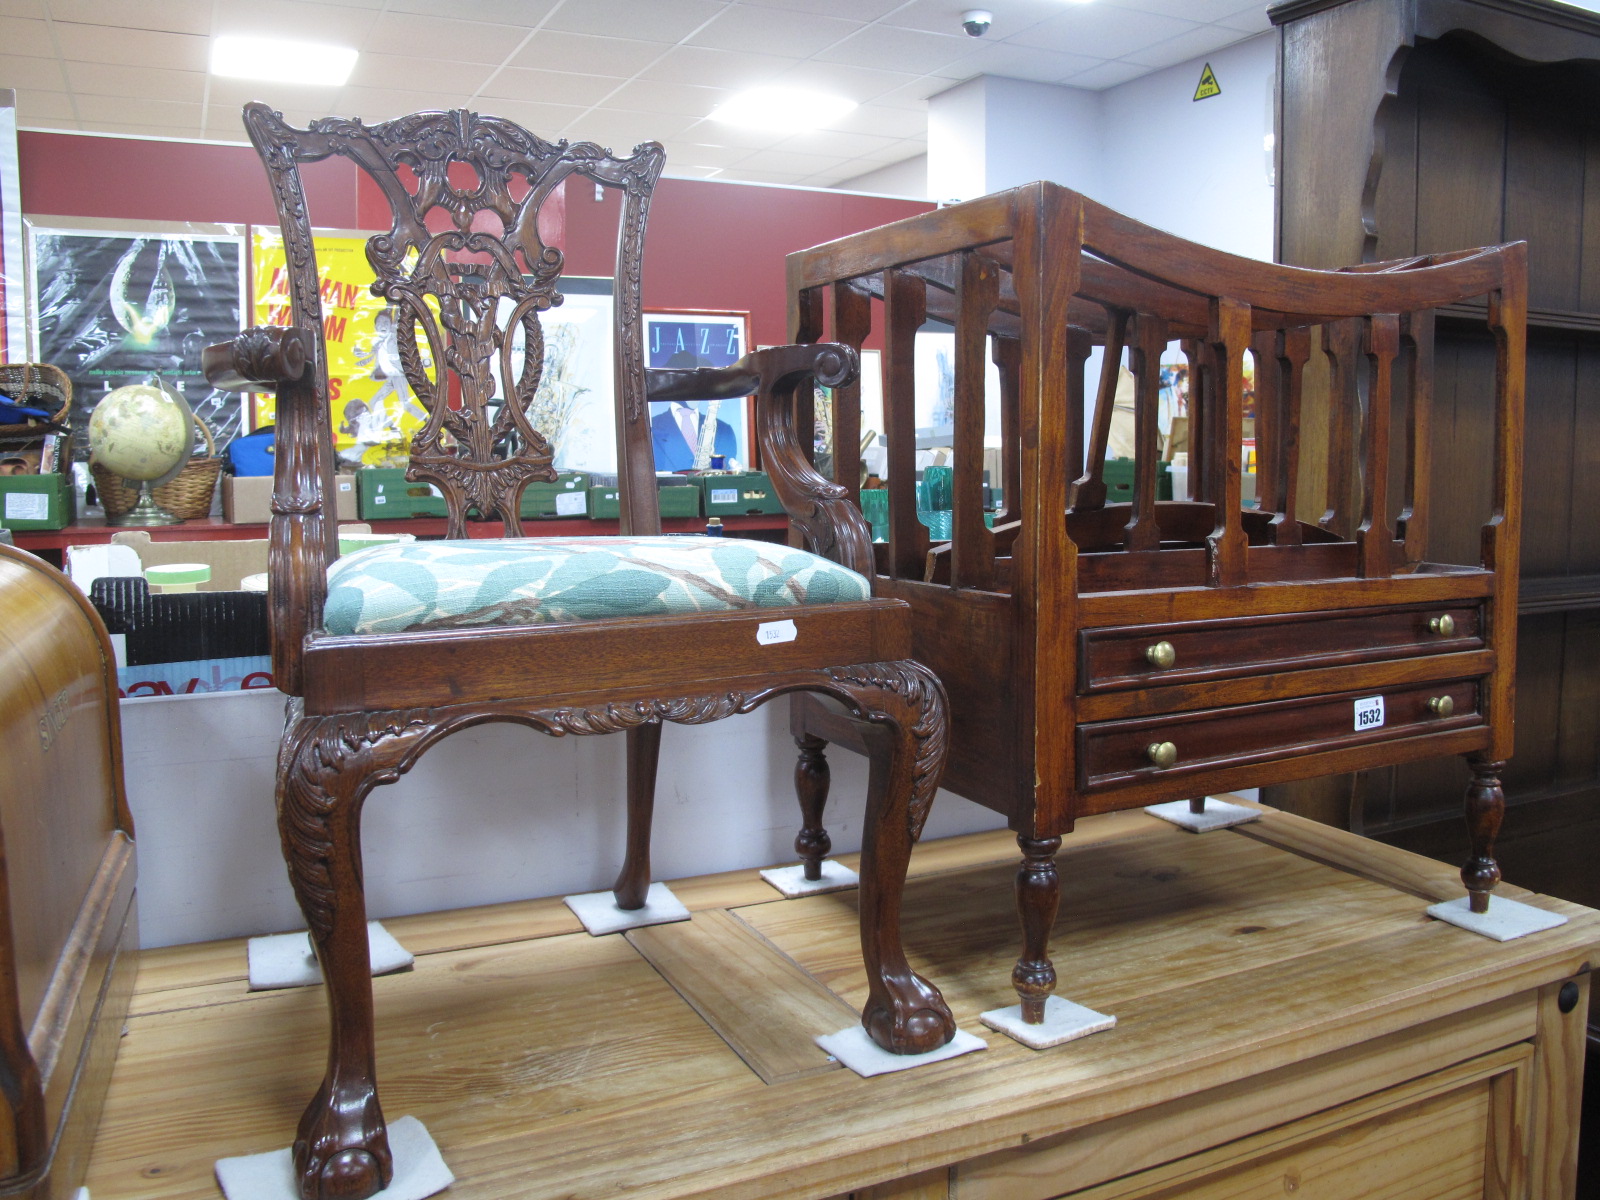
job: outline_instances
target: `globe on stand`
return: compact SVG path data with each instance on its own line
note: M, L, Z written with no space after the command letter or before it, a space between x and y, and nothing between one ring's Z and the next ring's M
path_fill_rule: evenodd
M191 456L193 444L193 417L185 400L156 382L123 386L108 393L95 408L89 422L90 459L139 488L137 505L125 514L107 517L107 525L161 525L181 523L181 519L157 505L151 495L151 488L174 478Z

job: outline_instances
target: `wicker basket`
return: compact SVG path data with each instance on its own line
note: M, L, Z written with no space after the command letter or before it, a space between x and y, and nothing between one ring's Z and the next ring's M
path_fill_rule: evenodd
M191 457L176 477L151 492L156 504L183 520L203 518L210 514L216 483L224 461L216 452L215 440L209 425L196 413L193 419L206 442L206 454ZM138 501L138 489L129 486L124 479L98 464L91 463L91 470L99 498L107 517L120 516L132 510Z
M50 410L54 422L65 425L69 422L72 397L72 386L69 378L59 367L45 363L19 363L15 364L0 364L0 390L20 405ZM29 433L43 434L47 431L35 422L20 424L0 424L0 436Z

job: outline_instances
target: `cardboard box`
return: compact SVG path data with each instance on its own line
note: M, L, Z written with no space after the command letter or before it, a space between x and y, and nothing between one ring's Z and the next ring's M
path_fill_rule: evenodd
M686 480L686 485L659 487L658 492L659 509L661 517L696 517L701 515L701 489ZM612 486L590 488L590 516L595 519L618 519L620 515L619 488Z
M708 517L783 513L784 509L772 486L770 478L764 471L694 477L702 492L704 514Z
M272 476L244 476L224 475L222 479L222 508L224 520L230 523L241 524L268 523L271 517L270 506L273 483ZM354 474L335 475L336 519L340 521L353 521L358 519L359 513L356 490L356 478Z
M39 530L58 530L74 522L76 493L69 475L51 473L47 474L7 476L0 477L0 527L16 531Z

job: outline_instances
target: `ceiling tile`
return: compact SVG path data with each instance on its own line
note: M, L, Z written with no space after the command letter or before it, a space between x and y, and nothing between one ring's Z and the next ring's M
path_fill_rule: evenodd
M966 38L875 25L866 28L815 56L822 61L870 67L892 62L903 72L927 73L943 68L970 53L972 49Z
M0 55L0 79L4 86L16 89L21 93L37 89L48 90L61 90L67 87L62 63L53 57L31 57L6 53Z
M1029 47L1007 42L993 42L980 45L971 53L951 64L969 78L984 75L994 75L1036 82L1055 83L1095 65L1102 60L1087 56Z
M488 102L474 102L472 107L484 115L500 117L513 121L536 135L551 141L559 140L561 130L585 112L584 108L572 105L534 102L511 99L495 99Z
M784 85L840 94L862 104L915 83L924 76L914 74L809 60L793 66L770 81ZM949 84L942 81L933 90L940 90Z
M35 90L19 91L17 99L17 115L20 123L27 124L47 119L76 119L76 113L72 103L73 97L66 92L39 89Z
M1242 40L1238 32L1211 25L1199 27L1167 40L1124 55L1122 59L1151 69L1166 68L1205 55Z
M209 79L207 94L208 106L220 106L238 114L246 103L261 102L286 112L312 110L321 115L351 115L338 103L343 89L331 87L293 85L274 82L216 78Z
M1267 0L1260 0L1256 5L1241 4L1240 0L1172 0L1099 0L1108 7L1143 14L1153 14L1177 17L1198 22L1213 22L1239 14L1247 9L1252 9L1264 15L1269 5Z
M188 127L192 134L198 131L201 119L201 106L198 102L190 103L134 99L122 97L85 95L79 94L76 99L78 114L86 128L93 128L105 122L151 124Z
M630 78L663 55L663 48L660 43L618 38L607 38L545 30L541 30L509 60L508 65L531 69L558 69L578 73Z
M153 67L123 66L69 62L64 65L71 88L81 94L127 98L133 101L144 99L173 102L199 103L205 98L207 78L203 72L166 70Z
M151 124L108 122L102 123L82 122L82 127L86 132L165 139L176 138L196 138L202 135L197 127L179 127Z
M850 19L859 22L868 22L876 20L904 6L906 0L739 0L743 4L751 7L785 9L815 16L829 16Z
M1101 90L1124 83L1148 73L1148 69L1139 65L1120 61L1108 61L1070 78L1067 82L1070 86L1091 90Z
M466 20L532 28L545 18L556 6L559 0L449 0L443 4L438 0L388 0L387 10L422 15L447 15Z
M55 51L47 22L42 20L12 17L0 17L0 43L8 53L45 57L55 57Z
M749 148L720 145L711 145L675 138L665 142L668 170L674 172L687 168L700 169L720 169L748 156L751 152Z
M369 52L407 55L424 48L431 57L459 61L498 64L527 37L527 29L511 25L470 21L397 12L383 12L374 21L362 50Z
M1076 54L1110 59L1176 36L1194 28L1195 22L1154 14L1131 14L1127 11L1095 4L1073 8L1010 39L1019 44Z
M62 22L55 22L54 29L62 58L71 61L112 64L135 63L172 69L207 71L209 64L210 38L202 36Z
M676 133L675 137L704 144L739 148L746 152L773 147L779 144L791 135L776 131L755 129L708 120L698 120Z
M504 99L587 108L600 101L618 88L620 80L609 77L506 67L498 70L478 90L475 98Z
M988 7L995 18L989 32L983 39L969 39L976 43L1003 39L1060 14L1064 0L1004 0L986 5L980 3L958 4L945 0L910 0L883 18L884 25L966 37L960 16L966 8Z
M247 34L278 39L337 45L361 49L378 16L373 10L350 4L300 2L296 0L217 0L211 31L217 34Z
M341 115L357 115L368 121L386 121L418 111L456 109L464 106L464 98L454 93L403 89L368 88L348 86L340 91L338 107Z
M669 44L678 42L721 13L727 6L726 0L633 0L584 0L574 4L568 0L550 16L544 27L557 31L605 36L624 29L631 38Z
M1253 7L1232 16L1220 18L1215 23L1224 27L1234 29L1244 33L1257 34L1270 31L1272 26L1264 7Z
M742 178L747 170L788 172L798 176L829 169L837 164L838 159L835 155L798 153L781 148L755 151L735 164Z
M677 166L671 165L670 158L668 164L663 170L663 177L706 180L718 177L722 172L720 168L684 166Z
M900 144L901 139L883 135L832 130L813 130L794 135L781 143L778 148L808 154L824 153L835 158L853 158L892 153L892 149Z
M145 0L48 0L49 14L55 21L111 25L179 33L206 35L211 32L212 0L160 0L159 4Z
M617 110L594 110L581 115L561 131L561 135L574 141L585 140L594 141L619 153L629 153L635 146L648 141L662 141L678 136L693 123L692 119L680 116Z
M688 44L731 50L750 48L786 54L809 56L838 42L863 28L861 21L809 15L776 8L764 8L736 5L730 7L688 40Z
M925 137L927 128L926 109L892 108L875 105L859 107L830 122L828 128L842 131L865 133L891 137Z
M748 170L740 169L736 182L778 185L798 185L802 177L798 173L767 170ZM719 178L728 178L728 173L724 172Z
M459 94L463 103L487 81L494 68L488 64L426 59L398 55L364 53L360 56L348 81L349 86L383 88L403 90L421 82L432 90Z
M695 46L679 45L671 48L639 72L639 78L682 84L719 85L736 88L768 82L802 61L798 58L752 53L740 53Z
M43 19L50 16L45 0L0 0L0 16Z
M621 86L607 103L625 109L656 112L699 118L707 117L715 107L734 94L730 89L656 82L632 81Z

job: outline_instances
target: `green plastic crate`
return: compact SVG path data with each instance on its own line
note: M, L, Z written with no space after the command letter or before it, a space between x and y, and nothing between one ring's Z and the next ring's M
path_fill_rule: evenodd
M1132 503L1134 496L1134 476L1135 464L1132 458L1119 457L1105 461L1102 477L1107 489L1107 503ZM1156 500L1169 501L1173 498L1171 477L1168 463L1162 460L1158 465Z
M784 513L783 506L773 487L769 476L764 471L695 477L704 498L703 512L708 517L717 517Z
M406 481L404 468L369 467L357 471L358 507L361 520L365 521L419 517L443 517L447 515L446 504L442 494L431 484Z
M535 481L527 486L521 501L521 517L526 518L584 518L589 516L590 475L585 472L562 472L554 482Z
M76 494L70 477L61 473L0 477L0 527L16 531L39 531L58 530L74 522Z
M663 518L672 517L696 517L701 515L701 490L695 486L676 485L658 488L658 501L660 514ZM595 519L616 519L620 517L619 489L614 486L597 486L590 489L590 516Z

